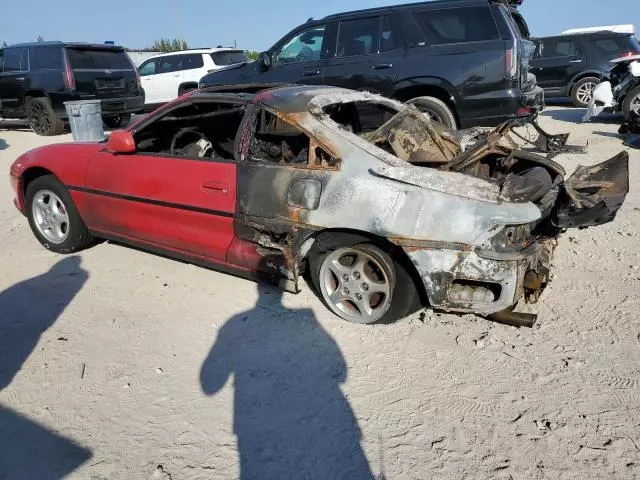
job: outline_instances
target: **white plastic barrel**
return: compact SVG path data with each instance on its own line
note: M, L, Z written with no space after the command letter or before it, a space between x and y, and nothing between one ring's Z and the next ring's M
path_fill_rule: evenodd
M102 116L100 100L82 100L78 101L72 101L64 102L74 141L79 142L94 142L103 140L105 137Z

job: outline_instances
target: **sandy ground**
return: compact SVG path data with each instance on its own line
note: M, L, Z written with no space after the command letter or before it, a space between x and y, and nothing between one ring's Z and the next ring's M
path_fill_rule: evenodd
M308 290L295 297L247 281L106 242L74 257L57 256L38 245L23 217L14 209L8 181L0 184L0 470L2 479L171 479L238 479L241 462L248 479L355 479L376 477L390 479L529 479L640 478L640 323L639 306L640 151L631 152L632 191L614 224L565 234L557 251L553 282L538 304L539 324L532 330L518 330L469 316L421 314L389 326L353 326L332 316ZM579 125L581 110L557 107L546 110L541 123L553 131L573 131L573 142L590 142L590 155L558 158L569 169L603 160L624 149L613 122ZM16 156L35 146L68 140L69 136L49 139L25 131L0 129L0 168L6 172Z

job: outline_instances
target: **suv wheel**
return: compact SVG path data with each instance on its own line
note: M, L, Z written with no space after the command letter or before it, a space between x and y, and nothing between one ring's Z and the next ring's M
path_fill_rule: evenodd
M632 112L635 117L640 117L640 86L630 91L623 101L623 105L622 107L624 118L628 121L632 119Z
M27 104L27 115L30 128L37 134L43 136L50 136L59 135L64 132L64 121L57 117L48 98L44 97L30 99Z
M440 123L451 130L457 130L457 123L454 115L450 108L441 100L437 98L428 96L413 98L405 103L415 105L420 111L429 116L432 120Z
M571 94L572 103L577 107L583 108L587 108L591 102L593 89L600 83L600 79L596 77L586 77L577 82L572 89Z
M126 126L130 123L132 114L122 114L120 115L103 117L103 121L108 128L115 129L121 128Z

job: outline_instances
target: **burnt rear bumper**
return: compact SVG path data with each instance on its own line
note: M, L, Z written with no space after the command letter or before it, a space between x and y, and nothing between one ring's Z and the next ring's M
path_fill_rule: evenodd
M536 86L528 90L524 91L518 88L494 91L483 95L465 98L460 112L461 128L467 128L477 126L493 127L505 122L520 119L527 120L533 117L545 108L544 91L541 87Z

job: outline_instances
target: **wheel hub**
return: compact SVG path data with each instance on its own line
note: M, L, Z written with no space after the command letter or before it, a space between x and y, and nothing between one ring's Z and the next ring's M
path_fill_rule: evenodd
M368 253L354 248L341 248L328 255L324 261L320 273L321 278L320 284L321 292L331 309L343 319L357 323L372 323L380 319L389 309L391 302L391 286L388 277L379 261Z
M67 239L69 232L69 218L66 207L60 198L54 192L47 190L40 190L34 197L32 203L32 216L34 224L40 234L47 240L53 243L58 244L62 243Z

